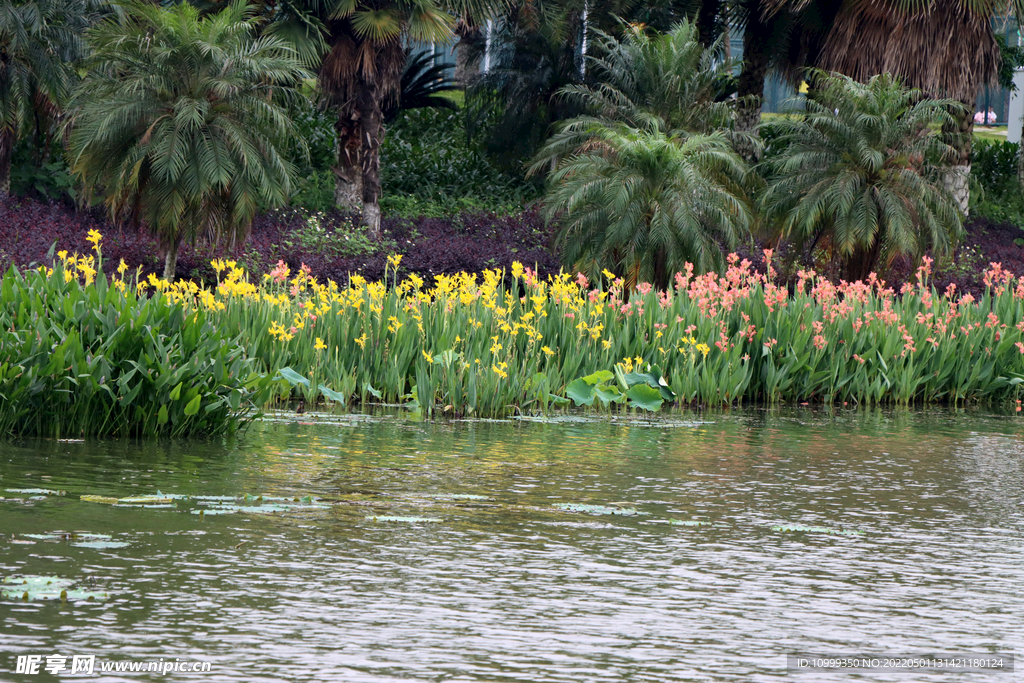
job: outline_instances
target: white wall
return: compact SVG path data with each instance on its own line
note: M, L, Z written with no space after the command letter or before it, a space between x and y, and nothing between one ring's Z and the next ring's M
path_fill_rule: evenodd
M1024 125L1024 68L1018 68L1014 76L1015 91L1011 92L1009 107L1008 118L1007 141L1015 143L1020 143L1022 135L1022 125Z

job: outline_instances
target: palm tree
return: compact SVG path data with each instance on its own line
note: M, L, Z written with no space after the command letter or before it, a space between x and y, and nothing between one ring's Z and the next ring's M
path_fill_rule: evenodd
M14 146L32 120L53 121L64 107L77 78L73 65L84 55L85 45L82 34L90 19L89 8L84 0L9 0L0 4L0 195L8 195L10 188L11 157Z
M380 168L379 151L384 133L383 119L387 103L398 94L406 56L402 43L403 39L418 42L442 42L451 38L454 20L442 5L432 0L339 0L334 6L326 23L329 47L318 73L318 85L338 112L337 129L339 143L339 165L336 172L340 178L360 183L363 220L373 238L380 235Z
M91 68L75 96L68 155L71 171L82 181L86 195L102 191L113 220L143 223L159 238L166 253L164 277L173 280L179 243L201 234L215 239L227 236L233 241L245 236L257 209L283 204L287 200L294 171L283 152L294 129L282 102L298 95L293 85L309 75L301 66L294 49L278 35L255 36L257 19L243 2L237 1L218 13L201 17L197 9L184 3L165 9L140 0L125 5L125 17L105 21L88 32L95 51L89 61Z
M646 280L666 289L671 273L683 270L688 261L701 273L721 266L723 246L732 247L750 224L750 212L742 197L746 166L721 131L708 134L669 134L654 126L636 128L623 124L610 125L593 122L587 132L590 142L588 148L563 159L549 178L550 188L544 204L548 219L560 221L559 240L567 265L596 279L605 267L626 274L627 288Z
M824 49L822 66L864 80L878 73L889 73L932 97L952 98L960 102L959 119L946 128L958 153L945 180L966 215L969 203L969 172L974 110L979 88L997 78L1001 56L991 23L993 16L1006 13L1024 14L1024 4L1017 0L844 0Z
M823 246L831 250L834 260L842 263L848 280L862 279L875 269L880 259L886 263L898 255L946 254L962 230L962 217L953 196L941 183L941 163L955 151L934 128L955 121L949 111L960 108L953 100L927 100L920 91L907 88L888 75L874 76L865 85L849 77L818 72L813 75L816 87L815 97L808 100L806 115L798 119L783 119L772 122L784 151L763 165L768 185L760 201L762 213L783 238L792 239L798 247Z
M602 120L624 122L636 127L650 122L665 131L707 132L732 126L733 104L722 97L730 91L734 62L723 57L721 37L706 47L699 42L699 31L696 24L683 20L666 33L652 33L637 25L628 26L622 41L597 30L596 56L588 56L588 65L594 83L569 85L561 89L560 96Z
M743 29L743 62L737 81L737 101L736 131L744 133L754 133L760 122L766 77L771 70L795 83L802 80L805 68L818 64L823 43L835 19L838 3L827 0L730 0L727 5L728 19ZM749 160L754 161L759 157L758 147L743 137L739 138L740 152Z

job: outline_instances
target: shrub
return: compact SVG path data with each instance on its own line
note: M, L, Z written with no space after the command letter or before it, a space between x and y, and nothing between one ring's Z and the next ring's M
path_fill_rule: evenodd
M971 173L973 186L971 208L972 214L996 223L1013 223L1019 226L1024 226L1024 194L1017 176L1018 153L1019 145L1005 141L999 142L978 140L973 147Z
M257 364L231 336L216 325L205 310L192 310L163 296L141 296L136 281L123 279L125 268L109 283L99 263L90 257L68 257L63 252L53 268L21 271L11 266L0 282L0 435L65 436L176 436L230 432L253 417L257 408L269 400L276 384L267 376L257 372Z
M506 212L523 206L537 197L539 188L521 177L499 171L467 138L462 113L448 110L419 109L402 113L389 128L381 152L381 175L385 206L393 216L416 217L420 215L450 215L466 209ZM404 201L400 198L415 198L415 202ZM417 213L422 206L423 214Z

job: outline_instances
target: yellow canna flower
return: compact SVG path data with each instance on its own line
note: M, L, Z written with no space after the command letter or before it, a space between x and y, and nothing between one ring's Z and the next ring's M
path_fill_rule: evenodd
M118 273L123 276L126 271L127 271L128 267L126 263L123 258L122 258L117 269Z
M99 252L99 244L102 238L102 235L94 229L88 231L87 237L86 239L93 244L93 249Z
M547 346L543 346L541 350L545 355L550 356L554 355L555 353L554 351Z
M355 339L355 341L361 348L365 348L365 344L367 340L367 334L364 332L361 336Z
M424 349L423 351L422 349L422 354L427 361L427 362L432 364L434 362L433 359L429 353Z
M320 337L316 337L314 348L318 351L322 350L327 348L327 346Z

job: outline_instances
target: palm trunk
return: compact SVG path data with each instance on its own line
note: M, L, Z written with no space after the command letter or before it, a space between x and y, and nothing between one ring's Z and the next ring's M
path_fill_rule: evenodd
M877 263L885 237L884 225L879 227L879 231L874 237L874 242L869 246L861 245L847 258L844 269L847 281L851 282L867 279L871 272L876 272Z
M943 184L951 193L965 216L969 215L970 182L972 142L974 119L974 104L964 103L965 110L957 115L957 127L954 129L948 126L944 126L944 132L950 135L952 145L955 151L955 156L943 176Z
M380 183L380 165L379 152L384 133L382 121L382 102L384 94L381 87L375 84L368 84L358 94L358 103L360 119L361 143L360 157L362 173L362 197L363 223L368 229L370 239L380 239L380 213L379 201L381 192Z
M0 132L0 197L6 196L10 194L10 178L13 148L14 144L14 134L12 130L6 128Z
M362 170L360 162L360 129L358 112L349 107L339 107L335 128L337 136L337 164L332 170L335 177L335 189L334 198L336 207L348 213L359 213L362 209Z
M473 76L479 69L479 59L471 61L469 55L471 48L468 42L480 36L480 27L467 24L465 21L460 20L455 26L455 34L459 39L453 47L455 58L455 66L453 79L456 85L463 88L468 86Z
M179 245L177 240L174 240L168 245L165 256L165 265L163 278L169 282L174 282Z
M759 17L752 14L749 18L744 34L743 66L737 82L737 94L739 99L735 129L737 134L736 143L737 150L747 161L756 161L759 156L759 148L750 136L756 135L756 128L760 122L763 101L764 87L769 63L770 37L767 27L761 22Z
M721 34L719 19L721 0L702 0L696 19L698 31L698 38L701 44L706 47L711 45Z

